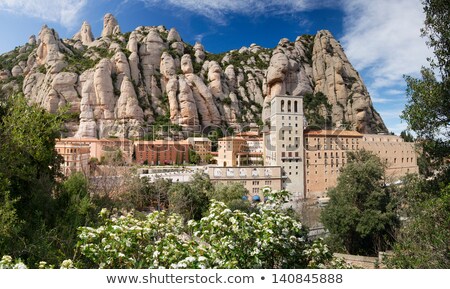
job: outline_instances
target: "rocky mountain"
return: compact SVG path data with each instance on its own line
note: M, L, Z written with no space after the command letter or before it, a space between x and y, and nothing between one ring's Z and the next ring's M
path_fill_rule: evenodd
M0 89L5 93L22 91L31 103L37 103L53 113L63 106L69 106L73 117L67 124L67 136L85 137L122 136L128 137L141 136L148 133L152 124L174 124L177 129L185 132L218 126L239 128L248 123L261 123L270 114L270 99L277 94L304 95L305 111L309 124L331 127L345 127L365 133L386 132L386 128L380 116L374 109L368 92L358 72L352 67L340 45L327 30L321 30L314 36L300 36L293 42L283 38L274 49L263 48L255 44L220 54L211 54L199 43L192 45L185 43L174 28L139 26L133 32L122 33L117 21L110 13L104 16L103 30L100 37L95 39L88 23L84 22L72 39L61 39L56 31L44 25L37 37L31 36L28 43L0 56Z

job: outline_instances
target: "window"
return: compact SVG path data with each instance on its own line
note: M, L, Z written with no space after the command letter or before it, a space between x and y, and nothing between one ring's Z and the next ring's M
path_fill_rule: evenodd
M281 100L281 112L284 112L284 100Z
M288 106L287 109L288 112L291 112L291 102L292 101L288 100L287 105Z
M297 101L294 101L294 112L297 113L298 111Z

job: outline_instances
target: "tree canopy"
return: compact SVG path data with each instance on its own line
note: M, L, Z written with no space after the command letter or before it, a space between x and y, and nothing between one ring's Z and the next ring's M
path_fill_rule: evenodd
M395 208L395 203L389 191L384 185L384 168L379 158L370 152L362 150L357 152L348 154L348 163L342 170L338 178L337 186L327 193L331 200L322 212L321 218L323 223L330 233L330 241L335 249L353 254L374 255L389 247L394 231L398 224Z

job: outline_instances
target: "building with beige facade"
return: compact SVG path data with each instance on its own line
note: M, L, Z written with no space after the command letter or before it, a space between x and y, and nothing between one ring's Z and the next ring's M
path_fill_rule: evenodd
M386 173L388 177L392 178L393 181L397 180L401 177L409 173L418 173L417 154L414 143L405 142L400 136L379 134L363 134L362 148L372 152L379 156L382 162L386 164Z
M193 149L199 156L202 164L206 164L207 162L207 156L212 154L211 153L211 140L205 137L191 137L187 139L187 140Z
M335 130L321 130L317 131L305 131L304 135L305 153L305 170L306 174L305 179L305 188L306 198L310 199L320 197L326 196L327 190L335 186L341 168L347 163L347 152L357 150L362 148L363 135L355 131Z
M82 144L76 143L74 144L57 141L55 147L58 154L62 156L64 161L61 166L61 170L64 175L68 176L76 172L80 172L87 176L89 175L90 171L89 163L90 155L90 148L88 144Z
M247 141L242 137L232 136L221 138L218 141L218 146L217 165L224 167L233 167L241 165L242 157L242 152L246 152L248 149L247 145Z
M90 158L95 158L99 160L111 158L116 156L119 152L122 156L124 162L128 163L132 163L133 148L133 144L131 140L122 138L110 138L106 139L86 138L66 138L58 140L61 143L76 145L88 145L90 148Z
M248 131L246 132L242 132L235 135L238 137L242 137L246 142L246 146L244 146L242 151L238 153L241 159L241 165L258 165L260 166L264 164L263 157L263 139L261 135L258 131Z
M304 124L303 105L303 100L301 96L278 95L272 98L271 103L271 110L269 119L270 125L270 129L264 133L264 164L268 166L281 166L283 179L282 188L292 193L293 201L296 201L305 198L304 184L305 178L305 169L303 143L303 128Z
M404 142L402 138L394 135L368 134L361 134L355 131L335 130L319 130L317 131L306 131L304 134L305 145L306 173L306 181L305 185L306 197L310 199L326 196L326 192L331 188L336 186L338 177L341 169L347 162L347 153L350 151L356 151L362 149L369 151L380 157L381 161L386 164L386 175L389 181L393 181L397 180L408 173L418 173L417 159L415 148L413 143Z
M252 200L264 200L263 192L262 189L267 187L273 190L282 190L282 171L280 166L252 166L230 167L222 167L210 166L207 172L210 178L213 183L221 183L225 184L240 183L248 190L249 194L247 197Z

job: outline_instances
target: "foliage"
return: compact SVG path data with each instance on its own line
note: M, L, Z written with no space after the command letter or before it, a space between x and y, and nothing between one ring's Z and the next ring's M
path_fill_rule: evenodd
M218 140L223 137L224 137L224 132L221 128L217 128L209 132L208 137L211 142L211 151L217 151L218 147Z
M407 176L403 181L403 185L398 189L398 193L401 199L402 209L399 213L405 221L403 225L396 236L396 243L393 249L393 255L386 262L389 267L402 268L439 268L446 269L450 267L450 257L448 243L450 236L450 216L448 212L450 211L450 185L447 170L447 175L443 174L432 180L413 175Z
M212 190L212 185L208 176L204 174L198 173L194 174L190 183L176 183L172 185L169 191L169 211L174 212L182 216L186 221L192 219L199 220L202 216L203 212L207 210L209 203L207 192Z
M95 223L96 219L96 207L89 194L88 187L88 179L81 173L74 173L61 184L58 194L55 199L56 223L55 228L58 239L58 247L64 256L70 256L73 252L76 242L77 231L78 227Z
M304 96L304 113L310 127L318 127L322 129L332 128L331 111L332 107L329 103L326 95L320 92L314 94L310 93L306 93Z
M66 255L71 254L76 240L76 230L78 226L90 224L90 214L94 208L90 202L84 180L79 176L75 176L59 184L59 180L63 180L62 176L59 171L61 159L55 149L55 140L59 135L62 124L66 117L66 113L62 111L55 114L51 114L36 106L28 106L25 99L22 95L16 95L2 101L2 106L0 110L0 137L2 141L0 145L0 197L3 201L0 207L1 230L0 254L8 253L16 258L20 258L30 266L35 266L39 260L45 259L53 263L57 263L64 259Z
M230 97L227 97L223 99L222 98L221 102L226 105L230 106L232 103L232 101Z
M6 252L12 244L14 242L15 238L20 231L22 226L22 222L17 215L17 211L14 206L18 199L11 200L9 192L0 190L0 196L3 198L0 202L0 252Z
M205 161L207 164L211 164L214 158L215 157L211 154L209 153L208 154L207 153L205 157Z
M386 261L389 266L399 268L450 268L450 258L448 242L450 221L449 217L450 169L447 162L450 154L449 130L450 120L450 105L448 101L450 93L450 7L446 0L424 0L425 24L421 35L429 38L427 43L434 51L434 58L429 60L431 68L422 68L420 80L406 75L408 102L401 117L406 120L409 128L417 134L417 139L420 145L421 155L418 160L420 172L425 177L409 177L404 180L404 186L399 192L399 196L402 202L402 213L405 220L397 235L397 241L394 247L394 255Z
M37 248L44 248L52 242L41 240L47 236L46 227L54 225L54 211L52 207L54 203L52 193L56 184L56 179L59 175L60 158L54 148L55 144L55 138L58 137L63 119L63 113L51 114L36 106L28 106L25 99L22 95L15 95L3 101L0 117L0 136L2 140L0 144L0 180L2 195L6 202L6 209L10 203L9 214L15 213L13 217L7 213L2 216L14 221L14 228L15 234L2 241L10 245L3 251L15 255L19 254L24 258L31 258L44 251Z
M408 131L405 130L400 133L400 137L406 142L414 142L414 138L409 131Z
M14 259L10 256L8 255L3 255L1 260L0 261L0 269L27 269L27 267L20 259L16 260L12 260Z
M422 30L422 35L429 37L428 45L434 49L435 59L431 63L433 67L439 68L441 74L444 82L446 82L446 88L449 89L450 63L450 8L447 0L423 0L424 10L426 17L425 22L425 26Z
M199 164L201 160L200 154L199 156L195 151L195 150L190 149L189 152L189 163L194 164Z
M28 58L30 54L34 49L36 45L32 45L26 44L25 46L19 47L15 47L15 49L7 53L0 55L0 69L6 69L10 71L11 71L14 66L19 64L19 62L23 61L27 61ZM27 48L25 52L20 53L20 51L22 47L23 47Z
M398 221L395 210L395 203L388 189L384 185L383 181L384 173L384 168L379 158L371 153L364 150L348 154L348 164L344 167L339 176L336 188L331 189L328 193L330 200L327 206L323 211L321 217L324 225L329 231L331 236L330 240L338 243L332 244L336 247L342 246L346 252L351 254L376 255L378 251L388 249L395 229L398 225Z
M286 214L281 208L282 203L278 198L281 194L274 194L267 192L271 201L258 207L256 212L249 214L237 210L232 211L220 202L213 201L205 217L197 221L191 220L185 228L182 217L164 212L154 212L141 221L131 214L117 215L107 218L108 212L103 209L101 213L104 218L102 225L97 228L87 227L80 228L78 250L81 255L77 261L78 266L96 268L323 268L331 265L342 267L343 264L332 259L332 255L326 246L320 240L313 243L306 241L306 232L300 223Z
M408 123L409 128L417 133L419 137L431 139L438 137L441 133L449 137L450 113L450 104L448 101L450 93L443 83L438 81L433 70L426 68L422 68L421 73L422 79L417 79L410 76L406 76L408 102L403 112L402 116Z
M66 53L65 55L65 59L68 65L64 68L64 71L78 73L76 74L80 74L85 71L95 66L97 62L89 57L86 57L80 50L76 49L72 49L72 53Z
M209 199L213 199L217 201L225 203L231 210L240 210L248 213L251 209L251 204L248 200L243 200L243 197L249 194L248 190L240 183L234 183L227 185L223 184L219 184L215 185L214 190L207 193Z
M164 179L158 179L154 182L150 182L145 178L133 177L130 181L131 185L126 193L120 196L120 200L117 202L121 203L121 206L127 209L134 209L138 211L150 211L159 210L157 211L168 209L169 205L169 200L168 193L172 185L171 181Z
M421 170L429 176L437 170L439 171L444 161L450 154L450 141L449 143L450 132L449 128L450 122L450 104L448 100L450 97L450 31L450 7L446 0L424 0L423 2L426 19L424 28L422 30L422 36L428 37L428 44L434 51L435 58L429 60L431 68L422 68L421 73L421 78L417 79L410 76L406 76L408 102L401 117L407 121L409 129L415 132L420 140L422 152L425 159L423 163L429 167Z

